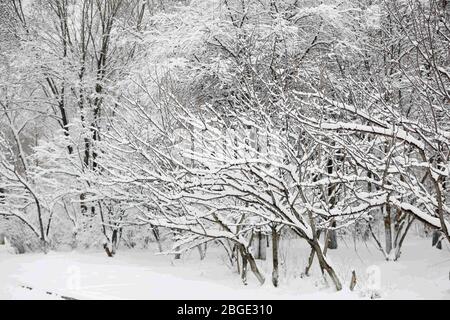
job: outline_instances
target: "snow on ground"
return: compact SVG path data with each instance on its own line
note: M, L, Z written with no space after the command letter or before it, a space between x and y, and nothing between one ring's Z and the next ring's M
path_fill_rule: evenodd
M281 265L282 282L280 288L273 288L270 279L270 254L266 262L261 262L261 267L268 277L264 286L259 286L253 276L249 272L249 286L243 286L238 275L226 265L226 260L219 248L209 248L207 259L199 261L197 250L187 254L180 260L173 260L172 257L156 255L150 250L122 250L113 258L109 258L102 252L53 252L46 255L40 254L12 255L0 249L0 299L61 299L62 296L79 299L255 299L368 299L372 296L378 296L384 299L450 299L450 248L447 244L442 251L431 248L429 239L410 239L405 245L400 262L386 262L371 243L359 244L356 251L352 244L344 241L340 241L340 248L329 252L329 256L342 280L345 289L337 293L325 284L320 274L319 268L315 265L309 278L302 275L309 252L299 240L284 241L281 248L281 261L290 261ZM354 293L348 290L352 269L356 270L358 284Z

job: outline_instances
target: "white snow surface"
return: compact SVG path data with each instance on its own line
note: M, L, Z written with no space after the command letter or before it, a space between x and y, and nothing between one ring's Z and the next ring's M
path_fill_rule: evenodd
M450 247L445 243L442 251L431 247L431 239L411 239L405 244L402 257L396 262L383 260L382 256L371 242L354 246L351 241L340 241L338 250L329 251L328 258L336 268L345 288L341 292L336 292L324 283L316 263L309 277L301 276L308 258L309 250L301 241L289 240L283 242L281 248L281 261L291 261L281 266L281 284L279 288L274 288L271 283L270 254L266 262L258 261L262 270L266 275L266 283L261 287L249 270L249 285L243 286L238 274L226 264L226 258L219 248L209 247L206 259L200 262L197 250L186 253L181 260L174 260L169 256L157 255L151 250L122 250L113 258L109 258L101 251L52 252L46 255L40 254L13 255L0 245L0 299L62 299L66 297L81 299L201 299L209 300L226 299L367 299L374 298L382 299L450 299ZM352 292L348 289L352 270L356 270L357 280L356 290Z

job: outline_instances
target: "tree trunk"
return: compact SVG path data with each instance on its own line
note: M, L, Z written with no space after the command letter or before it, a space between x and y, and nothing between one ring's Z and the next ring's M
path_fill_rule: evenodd
M78 234L75 230L72 234L72 238L71 245L72 250L73 250L77 249L78 245L77 234L78 236Z
M236 262L236 266L238 274L241 274L241 269L240 258L239 258L241 255L237 245L236 244L233 248L233 255L235 256Z
M113 257L113 255L111 251L108 246L108 244L106 241L103 245L103 247L108 257Z
M242 267L241 274L242 282L245 284L243 285L247 285L247 259L244 258L246 257L242 257Z
M87 207L85 201L86 196L85 193L81 193L80 196L80 207L82 215L86 215L87 213Z
M388 204L386 204L386 211L384 219L385 235L385 243L386 253L389 258L392 248L392 238L391 219L391 206Z
M262 286L263 283L264 285L265 280L264 276L261 274L259 270L256 262L255 259L251 253L242 245L240 245L240 249L242 258L242 279L245 285L246 283L247 285L247 265L249 264L252 271Z
M401 253L401 249L404 241L413 222L414 222L415 218L416 217L412 216L408 218L410 220L406 222L407 224L405 229L401 237L400 236L400 240L396 241L398 242L395 247L396 248L395 259L393 260L397 261L400 257ZM401 232L401 228L399 228L399 232Z
M42 217L42 212L40 203L36 196L33 193L33 197L35 198L36 207L37 207L38 218L41 236L40 234L40 240L43 252L46 254L48 253L48 247L45 235L43 222Z
M332 230L327 230L326 237L325 242L326 240L326 248L331 249L337 249L337 239L336 230L332 229ZM329 185L328 186L328 197L329 208L331 209L335 207L337 201L336 199L336 195L334 194L336 190L336 186L335 184L331 184ZM327 164L327 169L329 175L333 174L334 168L333 160L330 157ZM333 228L337 227L336 226L336 222L332 220L331 227ZM326 255L326 251L324 254Z
M247 259L246 259L250 265L250 267L252 271L262 286L263 283L264 285L265 280L264 276L261 274L259 270L255 260L251 254L248 254Z
M248 262L246 258L244 253L241 254L242 258L242 263L241 274L241 278L243 282L244 285L247 285L247 268Z
M335 285L336 290L339 291L342 289L342 285L337 275L334 270L328 263L324 255L320 246L320 244L314 242L310 242L310 244L314 250L318 258L319 263L322 269L322 270L326 271L332 280L334 285Z
M438 249L441 250L442 248L442 240L440 240L441 236L441 234L438 230L434 230L432 236L432 246L434 246Z
M159 253L163 252L162 243L161 244L159 229L155 226L151 225L152 231L156 242L157 242Z
M273 257L272 261L273 261L272 282L275 287L278 287L279 281L279 264L278 255L279 239L279 235L276 229L276 227L272 227L272 252Z
M204 260L206 256L207 248L207 243L203 243L205 244L200 244L197 246L198 252L199 250L200 260Z
M257 237L255 244L256 248L255 253L256 251L255 258L255 259L264 260L266 260L266 236L260 231L259 231L256 233Z
M337 233L335 229L330 229L332 230L328 230L327 235L328 239L327 244L327 248L330 249L336 249L338 248L337 237ZM333 221L331 226L334 228L336 227L336 223L337 222Z
M350 290L353 291L357 283L356 274L356 273L353 269L352 274L352 276L350 286Z
M315 250L312 246L311 249L311 251L309 256L307 268L306 266L305 271L305 275L308 276L309 276L309 272L312 266L314 259L315 254ZM321 240L320 239L321 232L320 230L316 233L317 241ZM322 274L323 272L323 270L321 266L320 266L322 270ZM326 246L325 249L326 251Z
M112 246L111 254L114 255L116 254L118 243L118 229L114 229L113 232L111 240L111 248Z
M181 255L182 254L179 253L175 254L174 258L175 260L179 260L181 259ZM175 247L175 251L179 251L180 247Z
M309 256L308 263L308 264L306 268L305 269L305 275L308 276L309 276L309 272L312 266L314 259L315 254L315 250L313 249L312 248Z

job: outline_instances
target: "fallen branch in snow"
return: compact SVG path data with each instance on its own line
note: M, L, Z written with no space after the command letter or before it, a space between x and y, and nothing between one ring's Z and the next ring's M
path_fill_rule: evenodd
M41 290L46 294L52 296L56 296L64 300L80 300L72 297L71 297L60 295L49 291L45 291ZM19 286L24 289L25 289L32 291L37 289L27 286L23 285Z

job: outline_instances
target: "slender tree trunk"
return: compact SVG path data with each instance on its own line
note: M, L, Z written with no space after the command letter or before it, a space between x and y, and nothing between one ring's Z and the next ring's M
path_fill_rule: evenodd
M41 236L40 238L41 242L42 250L43 250L46 255L48 251L47 243L45 235L44 226L42 216L42 212L40 203L36 196L35 197L33 193L33 196L35 199L37 209L39 225Z
M337 275L334 270L328 263L324 255L320 246L321 245L316 242L310 242L310 244L314 250L317 256L320 265L322 269L322 270L326 271L332 280L335 287L338 292L342 289L342 285Z
M386 253L389 258L392 248L392 238L391 219L391 206L387 203L385 208L386 210L384 218L385 236L385 243Z
M326 242L326 248L331 249L337 249L338 244L337 243L337 239L336 230L332 229L327 231L325 240ZM327 197L330 209L334 208L337 202L335 193L336 189L336 184L330 184L327 189L328 193L327 191L328 196ZM333 174L334 169L333 160L330 158L327 163L327 169L329 175ZM335 228L336 226L336 222L333 220L330 227Z
M279 281L279 260L278 256L279 240L279 234L277 231L275 226L273 226L272 229L272 259L273 265L272 278L272 282L275 287L278 287Z
M233 258L236 260L236 269L238 274L241 274L241 269L240 258L239 259L240 255L241 257L239 249L237 245L234 245L232 251Z
M72 250L75 250L78 246L77 236L77 232L75 230L72 234L72 238L71 245Z
M159 252L163 252L162 243L161 244L159 229L155 226L151 225L150 227L152 228L152 232L154 236L155 240L157 243Z
M207 243L203 243L205 244L200 244L197 246L198 252L199 250L200 260L204 260L206 256L207 248Z
M411 216L409 222L408 222L404 232L399 241L397 246L396 247L395 261L396 261L400 258L401 252L401 248L408 232L411 226L415 219L415 217Z
M305 275L308 276L309 276L309 273L313 263L315 254L315 250L313 249L311 249L310 254L308 260L308 264L305 269Z
M353 291L357 283L356 272L354 269L352 272L352 276L350 284L350 290Z
M305 269L305 275L308 276L313 263L314 262L315 250L312 246L311 248L311 251L308 260L308 264L306 268ZM320 239L321 232L320 230L316 232L317 241L321 240ZM322 270L322 274L323 272L323 270L321 266L320 266ZM326 252L326 248L325 246L325 250Z
M252 271L262 286L263 283L264 285L265 280L264 276L261 274L259 270L255 260L251 254L248 254L246 258L246 259L250 265L250 267Z
M108 244L106 241L103 245L103 247L108 257L113 257L113 255L111 251L108 246Z
M244 253L241 254L242 258L241 278L245 286L246 284L247 286L247 268L248 262L244 254Z
M260 231L259 230L256 234L256 239L255 243L256 249L255 259L264 260L266 260L266 238L264 234Z
M118 234L119 230L114 228L111 240L111 246L112 250L111 251L112 255L115 255L117 251L118 241L119 239Z
M332 230L328 230L327 235L327 248L330 249L336 249L338 248L337 237L337 233L335 229L331 229ZM336 227L336 223L334 220L331 225L332 228L334 228Z
M432 246L435 247L440 250L442 249L442 245L441 234L438 230L434 230L432 236Z
M247 265L249 264L252 271L262 286L263 283L264 285L265 280L264 276L261 274L258 267L255 259L251 253L242 245L240 245L240 250L242 258L242 279L245 285L246 283L247 285Z

